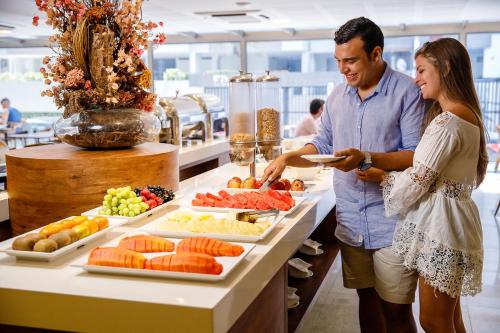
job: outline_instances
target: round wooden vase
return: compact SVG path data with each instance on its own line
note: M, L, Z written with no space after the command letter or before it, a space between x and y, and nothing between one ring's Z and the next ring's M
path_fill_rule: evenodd
M107 189L126 186L136 187L148 185L159 185L175 191L178 189L179 177L178 150L177 146L157 143L145 143L129 149L102 151L94 151L82 149L64 144L47 145L15 150L8 153L6 159L7 169L10 218L14 236L72 215L77 215L101 205Z

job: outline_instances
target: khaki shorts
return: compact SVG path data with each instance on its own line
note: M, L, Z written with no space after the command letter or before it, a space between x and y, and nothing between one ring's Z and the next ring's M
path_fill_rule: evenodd
M410 304L414 302L416 288L418 277L417 271L408 271L402 264L402 259L395 254L390 247L374 250L351 246L345 243L339 242L341 251L342 263L343 280L345 288L356 289L361 289L374 287L377 292L382 299L388 302L398 304Z

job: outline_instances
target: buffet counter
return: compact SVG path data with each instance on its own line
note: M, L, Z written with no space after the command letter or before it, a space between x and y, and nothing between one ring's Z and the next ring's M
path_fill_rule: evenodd
M67 331L106 332L217 332L237 331L236 325L250 325L264 314L260 313L245 323L240 322L263 289L268 290L269 302L273 302L273 292L268 288L276 276L285 276L284 287L275 293L284 299L274 300L283 305L280 310L286 321L286 264L288 259L332 210L335 204L335 195L332 188L332 173L323 173L316 187L294 214L286 216L264 240L260 241L244 260L226 279L220 282L195 282L166 279L91 274L71 265L83 257L87 257L92 248L144 225L144 221L114 229L103 238L95 241L76 251L52 262L18 261L12 257L0 252L0 324L44 328ZM218 168L181 182L179 194L189 201L194 196L194 192L212 190L222 187L231 176L247 177L248 169L227 164ZM268 321L281 320L272 313L268 313ZM0 249L8 247L12 239L0 243ZM170 206L160 213L177 209L179 206Z

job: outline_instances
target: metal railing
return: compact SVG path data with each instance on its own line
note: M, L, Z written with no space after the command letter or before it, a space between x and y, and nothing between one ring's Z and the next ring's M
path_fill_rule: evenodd
M497 137L496 126L500 124L500 78L493 78L491 79L475 79L474 83L475 83L477 93L483 115L485 126L487 130L490 134L490 139Z

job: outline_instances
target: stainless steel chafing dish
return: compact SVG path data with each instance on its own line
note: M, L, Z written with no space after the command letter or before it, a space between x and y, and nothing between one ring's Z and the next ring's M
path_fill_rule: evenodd
M161 121L162 127L160 134L160 142L175 144L189 144L201 141L203 142L214 139L214 126L222 130L224 136L228 136L228 122L224 108L219 97L207 94L189 94L181 96L165 97L159 99L159 105L156 110L157 115Z

